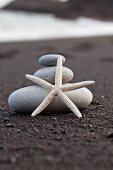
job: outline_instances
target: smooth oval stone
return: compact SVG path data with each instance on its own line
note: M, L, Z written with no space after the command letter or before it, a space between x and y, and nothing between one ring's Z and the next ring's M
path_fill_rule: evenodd
M44 80L46 80L46 81L51 83L54 84L55 84L55 80L56 66L52 67L50 67L42 68L34 73L34 76L41 78ZM62 72L62 81L63 83L68 82L71 80L72 80L73 76L73 72L69 69L67 67L63 67Z
M62 56L62 58L63 64L65 61L65 57L63 57L62 55L55 54L47 54L49 55L44 55L39 58L39 64L43 66L55 66L57 64L57 60L60 55L61 57Z
M10 95L8 101L10 107L15 111L21 113L31 113L36 109L49 93L49 92L42 88L42 87L34 85L35 86L30 86L17 90ZM64 93L74 102L74 103L79 109L86 108L91 102L93 98L92 93L86 88L82 88L80 89ZM69 111L68 107L57 97L59 96L55 96L55 97L53 100L47 107L44 111L61 112L65 112Z

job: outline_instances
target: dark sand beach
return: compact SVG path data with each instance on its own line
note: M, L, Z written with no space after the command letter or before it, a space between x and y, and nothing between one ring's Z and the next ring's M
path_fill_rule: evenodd
M94 18L101 19L106 20L104 19L112 20L113 18L113 0L70 0L66 2L62 2L57 0L20 0L16 0L5 7L5 9L20 10L25 11L36 12L47 13L51 13L58 17L71 18L76 18L80 16L92 17Z
M102 37L92 38L68 39L32 42L4 43L0 43L0 118L0 170L23 170L21 169L34 170L36 169L41 170L48 170L52 169L57 170L85 170L89 169L94 170L101 170L112 169L113 165L113 133L113 108L113 37ZM46 53L55 53L62 54L66 57L66 61L65 65L74 71L74 77L73 82L88 80L95 80L96 84L88 88L94 93L94 98L92 104L88 108L81 111L84 117L80 120L71 112L66 114L56 113L42 113L38 116L33 118L28 114L19 114L12 112L8 106L7 100L9 95L15 90L27 86L32 83L25 78L25 74L27 73L31 74L40 68L36 58Z

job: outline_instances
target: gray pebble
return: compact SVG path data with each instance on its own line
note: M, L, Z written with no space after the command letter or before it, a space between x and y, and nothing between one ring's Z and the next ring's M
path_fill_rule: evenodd
M34 76L41 78L44 80L46 80L46 81L51 83L54 84L55 82L55 76L56 70L56 66L52 67L50 67L42 68L34 73ZM63 83L68 82L71 80L72 80L73 76L73 72L69 69L67 67L63 67L62 74L62 79Z
M39 64L43 66L56 66L58 57L62 55L54 54L47 54L49 55L44 55L39 58ZM65 61L65 57L62 56L63 64Z
M21 113L32 113L40 104L45 98L48 94L49 92L42 88L42 87L35 85L34 86L30 86L17 90L10 95L8 101L10 107L15 111ZM80 88L82 89L75 90L68 92L65 93L74 103L79 109L86 108L91 102L93 97L91 92L86 88ZM61 112L65 112L69 111L69 110L65 104L56 96L55 97L53 101L52 101L44 111Z

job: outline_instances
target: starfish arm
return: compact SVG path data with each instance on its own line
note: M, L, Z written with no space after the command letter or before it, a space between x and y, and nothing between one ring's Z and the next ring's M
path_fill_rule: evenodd
M95 81L84 81L82 82L74 83L72 84L64 85L61 87L62 91L66 92L67 91L75 90L81 88L94 84L95 84Z
M31 116L33 117L37 115L47 107L54 97L55 96L55 92L53 91L52 90L42 102L35 110L32 114Z
M59 56L57 60L56 72L55 77L55 85L57 86L61 86L62 84L62 56Z
M63 101L72 112L76 114L75 115L79 118L83 117L82 116L80 112L73 102L61 91L59 91L58 94L59 98Z
M27 74L26 73L25 77L30 80L34 82L40 86L48 90L52 90L54 87L55 86L51 84L42 79L35 76L34 76Z

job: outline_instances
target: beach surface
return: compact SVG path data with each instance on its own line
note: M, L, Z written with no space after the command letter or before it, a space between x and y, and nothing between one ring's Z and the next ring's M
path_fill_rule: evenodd
M45 169L48 170L52 169L57 170L85 170L89 169L94 170L101 170L112 169L113 165L113 135L110 134L113 132L113 57L113 36L109 37L65 39L41 41L5 43L0 43L0 121L0 170L6 170L4 169L13 170L11 169L19 170L24 169L31 170L41 170ZM79 120L73 113L62 114L62 113L42 113L38 116L33 118L29 114L15 113L9 109L7 100L9 95L14 91L20 88L34 84L25 78L25 73L32 74L40 68L36 58L49 53L56 53L64 55L66 59L65 67L66 66L73 70L74 74L74 78L72 82L87 80L96 80L96 85L89 87L94 96L93 102L91 104L88 108L81 111L83 118Z
M72 0L23 0L15 0L16 1L12 2L5 7L5 9L18 10L33 12L48 13L53 13L56 17L65 18L76 18L82 16L89 17L106 20L112 20L113 18L113 1L111 0ZM12 0L8 0L10 1L14 1Z

